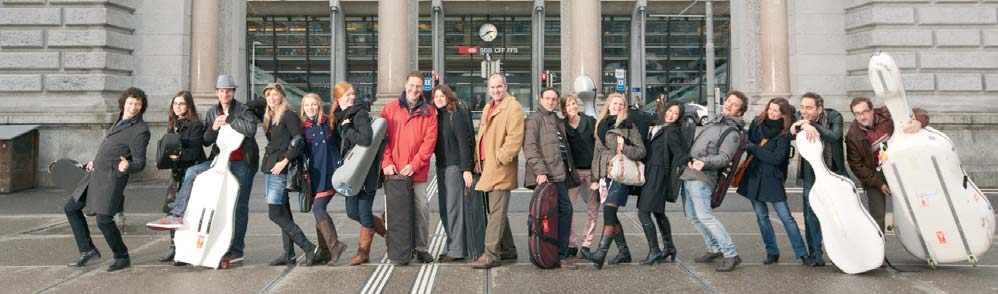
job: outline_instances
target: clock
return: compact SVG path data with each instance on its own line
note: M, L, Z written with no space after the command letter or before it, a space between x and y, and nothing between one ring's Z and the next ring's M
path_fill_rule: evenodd
M480 28L479 33L482 40L486 42L490 42L494 40L497 36L497 28L494 24L490 23L484 23Z

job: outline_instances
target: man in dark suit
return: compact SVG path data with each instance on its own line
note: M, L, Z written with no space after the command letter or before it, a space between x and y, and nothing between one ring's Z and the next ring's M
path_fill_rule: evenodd
M86 169L89 173L84 178L64 206L64 211L67 217L80 253L79 258L68 265L79 267L85 266L90 260L101 258L101 254L93 244L85 217L82 211L85 205L96 213L97 225L114 254L114 263L108 268L109 272L120 270L131 266L128 250L121 237L121 233L115 223L113 216L122 210L124 199L123 192L130 175L142 171L146 164L146 149L150 136L150 132L142 117L147 107L148 102L146 94L139 88L127 88L119 98L119 118L107 132L100 145L94 159L86 164Z

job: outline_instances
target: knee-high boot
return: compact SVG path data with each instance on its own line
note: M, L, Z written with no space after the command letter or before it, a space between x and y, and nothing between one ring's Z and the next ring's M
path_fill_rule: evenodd
M618 250L618 254L612 259L607 263L611 264L628 263L632 262L631 257L624 233L620 224L616 224L616 233L613 240L617 243Z
M646 258L638 263L644 265L654 265L659 263L663 257L662 252L658 245L657 235L658 233L655 227L655 223L643 223L642 226L646 239L649 248L649 252Z
M584 258L593 262L597 269L601 269L603 266L609 248L614 240L616 228L615 226L610 226L604 225L603 232L597 249L593 252L583 251L583 256Z
M659 229L661 233L664 247L664 252L663 259L667 262L674 262L677 254L677 250L674 244L673 239L671 232L671 225L667 216L663 213L662 217L657 219Z

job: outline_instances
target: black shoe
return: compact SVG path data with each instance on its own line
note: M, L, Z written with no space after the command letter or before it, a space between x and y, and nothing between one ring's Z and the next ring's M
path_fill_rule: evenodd
M171 245L171 246L167 253L162 256L157 260L160 262L169 262L173 261L176 252L175 245Z
M172 264L172 266L178 266L176 267L185 266L191 265L185 262L175 261Z
M268 263L269 266L286 266L291 265L291 266L295 265L296 260L296 256L287 256L286 254L280 256Z
M115 258L113 263L111 264L107 270L107 272L112 272L124 269L130 267L130 258L125 257L121 259Z
M569 256L569 257L578 255L578 248L574 247L569 247L567 251L567 256Z
M416 258L419 262L424 263L431 263L435 260L434 259L431 254L425 251L421 251L417 250L416 253Z
M810 267L814 267L817 266L815 261L813 257L809 256L804 256L800 258L800 259L803 265Z
M320 254L320 249L318 246L312 245L312 247L304 248L305 253L304 254L304 259L302 262L303 265L308 266L312 266L317 264L318 258Z
M815 266L826 266L825 260L824 260L822 255L820 254L814 254L816 255L812 255L811 257L814 262Z
M578 253L578 256L581 257L591 253L590 251L591 251L589 247L583 246L582 246Z
M644 260L639 261L639 264L644 265L655 265L659 263L664 257L662 252L659 248L655 247L651 247L647 256Z
M514 260L518 259L518 254L514 251L511 253L504 253L500 254L500 260Z
M736 256L728 258L724 258L721 263L721 265L716 268L717 273L718 272L728 272L733 271L736 266L740 264L742 260L741 259L740 257L736 255Z
M723 257L723 254L719 252L716 253L712 252L708 252L703 255L703 256L695 258L694 262L699 263L709 263L714 261L715 259Z
M675 262L676 257L677 255L677 251L675 247L667 247L662 259L664 262L671 263Z
M767 254L766 258L763 262L764 265L768 265L770 264L777 263L779 259L779 255L773 255Z
M631 263L632 261L631 255L625 238L623 232L619 232L614 236L614 241L617 245L618 249L618 254L613 258L606 263L613 265L623 263Z
M78 260L68 264L68 266L81 267L85 266L89 261L101 258L101 253L95 248L88 252L81 253Z

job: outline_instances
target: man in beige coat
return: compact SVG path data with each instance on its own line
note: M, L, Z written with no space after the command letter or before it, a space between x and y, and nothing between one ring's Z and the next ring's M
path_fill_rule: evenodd
M500 259L517 259L515 246L509 227L507 212L511 190L517 188L517 176L518 156L523 142L524 120L524 110L515 97L506 92L507 86L504 75L494 74L488 79L488 89L491 100L485 106L476 139L475 165L482 176L474 189L487 193L488 215L485 240L485 249L482 256L471 263L472 268L485 269L498 266Z

